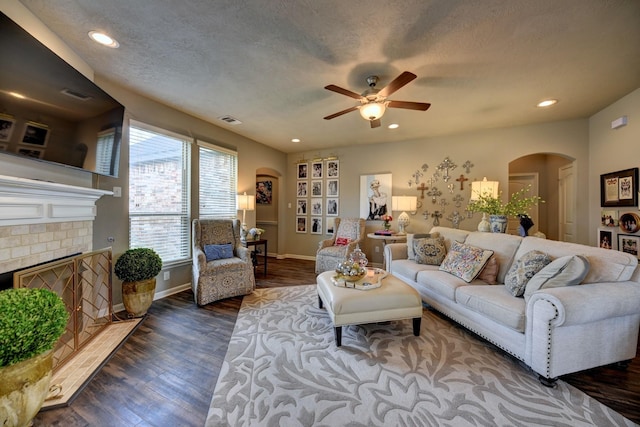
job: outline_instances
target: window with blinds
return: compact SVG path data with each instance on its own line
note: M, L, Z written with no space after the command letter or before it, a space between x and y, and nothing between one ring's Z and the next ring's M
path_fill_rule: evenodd
M130 248L148 247L154 249L166 264L190 258L190 220L189 203L190 187L190 147L192 139L140 123L132 121L130 129L129 178L129 190Z
M226 149L200 141L198 141L199 151L199 217L204 218L233 218L237 217L236 199L237 177L237 152Z

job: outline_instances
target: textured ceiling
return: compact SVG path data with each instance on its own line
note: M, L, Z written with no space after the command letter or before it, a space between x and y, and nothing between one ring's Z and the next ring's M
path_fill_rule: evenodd
M20 0L33 13L75 51L102 77L119 83L124 87L284 152L325 151L338 146L409 140L482 129L588 117L640 86L640 1L636 0L298 0L186 0ZM392 95L389 99L432 103L428 112L388 109L379 128L372 130L356 111L326 122L323 117L357 104L356 100L322 89L330 83L360 93L367 89L366 76L379 75L381 88L406 69L419 77ZM93 29L104 30L121 42L118 50L96 46L86 35ZM535 103L549 96L560 100L554 108L536 109ZM234 127L216 119L228 114L244 123ZM398 130L387 129L389 123L401 124ZM292 143L294 136L303 142Z

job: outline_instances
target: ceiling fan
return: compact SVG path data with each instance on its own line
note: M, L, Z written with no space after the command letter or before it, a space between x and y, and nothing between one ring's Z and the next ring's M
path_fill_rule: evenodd
M367 81L369 88L361 95L346 89L333 85L325 86L325 89L359 100L361 104L352 107L324 117L326 121L358 109L362 117L370 122L371 128L375 128L381 125L380 119L383 115L387 107L392 108L398 108L425 111L430 107L431 103L425 103L387 100L386 98L416 78L417 76L411 72L405 71L385 87L381 90L374 88L379 80L378 76L368 76Z

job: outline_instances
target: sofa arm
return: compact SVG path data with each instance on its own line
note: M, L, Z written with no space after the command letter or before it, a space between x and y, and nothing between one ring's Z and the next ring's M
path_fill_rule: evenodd
M570 325L583 324L610 318L638 314L638 307L640 307L640 283L628 281L626 282L618 282L598 283L545 289L534 293L531 297L527 306L527 318L537 315L534 309L536 301L545 300L554 306L557 311L556 319L552 323L556 325Z
M385 265L388 271L392 261L397 260L404 259L408 259L408 254L407 247L406 243L389 243L384 246L384 255Z

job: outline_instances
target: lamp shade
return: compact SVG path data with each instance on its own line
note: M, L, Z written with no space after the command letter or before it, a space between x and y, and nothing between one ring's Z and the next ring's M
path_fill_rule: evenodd
M412 212L416 211L417 207L417 196L392 196L392 211L407 211Z
M246 192L245 193L241 195L237 195L237 209L240 210L247 210L251 211L255 209L255 196L251 195L247 195Z
M386 108L385 104L381 102L377 102L373 101L363 105L360 108L360 113L363 118L367 120L376 120L382 117L385 112Z
M481 195L490 197L497 198L499 194L498 191L499 181L488 181L485 176L482 181L476 181L472 182L470 201L478 200Z

